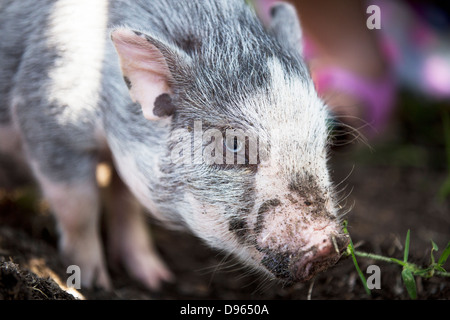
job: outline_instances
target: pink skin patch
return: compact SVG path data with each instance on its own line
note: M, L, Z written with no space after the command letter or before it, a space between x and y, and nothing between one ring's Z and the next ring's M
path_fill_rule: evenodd
M123 29L118 29L112 33L112 38L120 59L121 66L124 76L128 79L130 88L130 94L133 101L137 102L141 105L144 116L150 120L158 120L160 117L154 114L155 101L160 95L171 92L168 83L170 75L169 69L164 57L160 51L143 36L138 35L131 30Z

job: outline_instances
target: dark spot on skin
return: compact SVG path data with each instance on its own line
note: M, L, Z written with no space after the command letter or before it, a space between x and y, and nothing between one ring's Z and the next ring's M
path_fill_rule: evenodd
M313 176L309 175L302 178L295 177L289 185L289 190L298 195L302 199L304 204L308 207L309 213L313 218L321 218L332 219L336 218L330 214L326 208L326 203L324 195L325 195L324 191L320 189L315 180Z
M249 230L247 220L249 215L252 210L254 205L254 201L253 197L254 195L254 191L253 187L247 187L247 192L242 193L242 194L239 198L240 203L244 206L237 210L236 214L231 219L229 223L229 231L233 232L237 237L241 244L252 242L251 241L248 236L249 234ZM226 211L229 212L234 209L230 206L226 206Z
M247 232L247 223L244 219L235 217L234 216L229 223L229 231L230 231L236 234L238 238L241 242L241 243L246 241L245 240Z
M186 38L178 40L179 45L183 50L189 54L197 51L201 49L202 43L201 39L196 38L190 35L189 34Z
M132 84L128 77L124 76L123 79L129 90L132 88Z
M273 274L278 278L290 282L292 281L292 276L289 270L290 260L290 254L287 252L279 252L268 250L264 250L266 251L261 263L263 265Z
M175 107L172 102L172 99L169 94L165 93L157 97L154 103L154 107L153 111L154 115L158 116L159 117L164 117L173 115L175 111Z
M142 36L142 33L137 31L132 31L136 34L134 35L141 36Z
M274 18L276 15L278 10L279 10L278 6L273 6L270 10L270 14L271 18Z
M275 207L281 204L281 202L279 199L275 198L274 199L268 200L263 203L260 207L258 211L258 214L262 214L268 211L270 208Z
M257 219L254 231L255 231L256 235L260 233L263 227L264 216L266 212L268 212L270 209L280 205L281 203L280 199L275 198L275 199L268 200L263 203L260 207L257 214Z

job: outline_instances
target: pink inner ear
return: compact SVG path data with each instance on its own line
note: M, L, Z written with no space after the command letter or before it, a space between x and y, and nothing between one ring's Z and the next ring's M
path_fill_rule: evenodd
M170 88L168 82L170 76L170 72L165 58L158 48L147 40L144 36L139 36L130 30L124 29L118 29L112 33L112 39L118 53L123 74L130 80L131 84L130 94L133 101L138 102L141 106L145 117L150 120L160 119L153 113L154 103L157 97L165 93L170 93Z

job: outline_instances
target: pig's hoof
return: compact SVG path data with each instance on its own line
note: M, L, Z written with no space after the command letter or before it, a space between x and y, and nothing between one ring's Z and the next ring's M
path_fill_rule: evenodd
M159 290L163 282L170 282L174 280L174 276L172 274L166 266L155 252L137 252L132 255L127 255L124 260L127 269L131 276L132 276L142 283L151 290Z
M80 267L81 279L81 289L92 289L92 288L105 290L110 292L113 288L109 275L103 263L97 263L87 264L79 263Z
M91 261L85 261L70 259L63 259L68 262L68 264L77 266L79 271L74 272L80 272L81 285L80 289L103 289L101 290L111 291L113 288L109 275L104 265L101 261L96 263L91 263Z
M107 291L111 291L113 288L110 278L106 270L96 269L94 272L94 276L92 280L93 281L89 281L89 285L86 286L88 287L102 289Z
M103 257L100 246L93 244L88 244L83 248L82 246L76 246L69 242L63 242L63 244L60 248L61 255L64 261L69 265L73 265L77 266L80 273L81 289L87 289L96 288L109 291L113 288ZM88 250L84 248L89 248Z

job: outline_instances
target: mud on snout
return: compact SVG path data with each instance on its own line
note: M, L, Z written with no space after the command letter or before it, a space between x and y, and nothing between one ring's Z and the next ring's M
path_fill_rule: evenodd
M256 218L249 234L242 233L243 222L234 224L235 230L241 230L241 236L246 238L243 242L251 243L255 253L250 254L258 269L280 280L285 284L308 281L320 272L336 264L349 242L349 238L343 233L339 218L329 212L327 201L315 190L308 190L291 188L289 193L263 201L256 209ZM234 225L230 224L230 231Z

